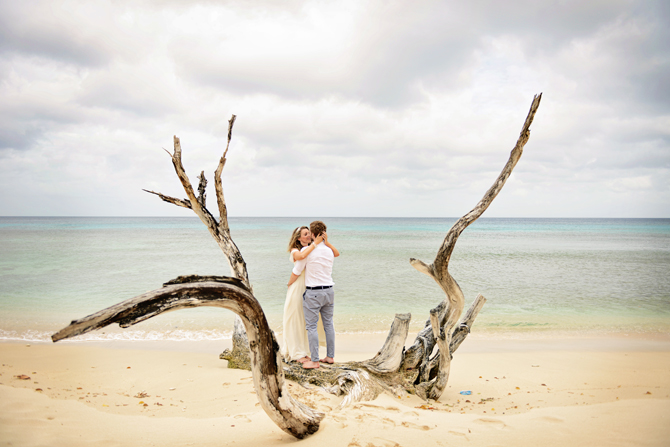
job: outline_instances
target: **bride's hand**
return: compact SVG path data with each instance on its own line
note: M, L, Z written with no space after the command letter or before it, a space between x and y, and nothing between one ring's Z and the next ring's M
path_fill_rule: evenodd
M323 240L326 244L328 243L327 234L325 231L321 236L322 236Z
M314 241L315 245L317 245L323 241L325 233L322 233L322 234L316 237Z

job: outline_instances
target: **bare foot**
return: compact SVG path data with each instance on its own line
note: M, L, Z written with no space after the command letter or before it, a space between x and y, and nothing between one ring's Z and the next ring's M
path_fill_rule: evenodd
M306 356L305 357L298 359L297 362L304 363L308 361L310 361L310 357Z
M319 363L308 360L302 364L304 369L317 369L320 367Z
M334 359L330 357L326 357L322 359L320 359L320 362L325 363L332 364L334 363Z

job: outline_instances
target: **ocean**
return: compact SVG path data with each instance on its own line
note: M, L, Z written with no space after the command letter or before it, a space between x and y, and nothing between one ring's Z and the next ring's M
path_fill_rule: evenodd
M481 218L462 233L450 262L450 272L464 291L467 308L479 293L488 299L473 327L473 332L504 337L646 333L670 333L670 219L551 219ZM231 275L225 258L203 224L195 217L0 217L0 340L48 341L51 335L71 321L158 287L168 280L184 274ZM411 256L430 263L455 218L321 218L328 226L329 239L340 251L333 274L336 285L335 329L339 333L387 333L395 313L412 313L411 331L422 329L431 309L445 297L434 281L409 266ZM247 264L255 295L263 306L271 327L280 334L284 301L291 265L286 248L292 229L310 222L312 218L230 218L231 233ZM201 308L171 312L123 330L115 326L78 337L79 341L96 340L217 340L231 337L234 314L223 309Z

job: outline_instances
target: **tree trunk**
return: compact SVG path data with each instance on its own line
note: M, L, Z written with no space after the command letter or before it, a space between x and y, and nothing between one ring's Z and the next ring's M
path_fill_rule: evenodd
M243 323L239 316L236 316L234 323L234 330L232 339L233 345L233 350L226 349L220 354L219 358L228 361L228 368L236 369L251 370L250 345Z
M460 287L448 271L448 264L459 235L486 210L502 188L520 157L530 134L529 129L541 99L541 94L535 96L518 140L503 171L475 208L456 222L448 232L433 262L428 264L412 258L409 263L418 270L432 277L446 294L445 299L430 311L430 318L408 349L404 348L411 315L397 313L384 345L374 358L365 361L323 365L319 370L305 370L298 362L284 363L275 336L269 327L261 306L254 296L244 260L230 234L221 180L221 175L230 143L235 116L229 121L228 144L215 172L215 186L219 211L219 222L206 208L205 188L207 181L203 171L199 177L198 197L196 196L182 165L180 140L174 136L174 153L170 154L174 168L187 196L184 200L149 191L165 201L194 211L206 226L228 259L233 277L180 277L164 284L162 288L143 294L72 323L51 337L54 342L117 323L125 328L167 311L200 306L215 306L229 309L237 314L232 351L225 351L220 357L227 359L230 367L251 369L255 387L262 408L280 428L300 439L316 431L324 415L293 399L284 383L284 377L300 382L318 385L335 394L344 396L341 407L357 401L374 399L383 391L399 395L406 392L415 393L425 399L439 399L447 385L453 354L464 340L486 299L479 295L458 325L464 306L464 297ZM438 351L430 357L436 345Z

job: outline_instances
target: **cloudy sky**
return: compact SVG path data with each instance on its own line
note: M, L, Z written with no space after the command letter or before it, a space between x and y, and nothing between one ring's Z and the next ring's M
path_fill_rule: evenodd
M214 209L213 173L225 144L228 118L238 115L223 180L230 216L358 216L457 217L469 211L492 183L509 157L534 94L544 92L527 147L512 177L484 216L495 217L670 217L670 1L596 1L314 1L29 1L1 0L0 7L0 216L25 215L141 216L189 215L189 211L162 202L141 188L185 197L164 148L171 151L173 134L181 138L184 164L193 182L202 169L210 181L209 204Z

